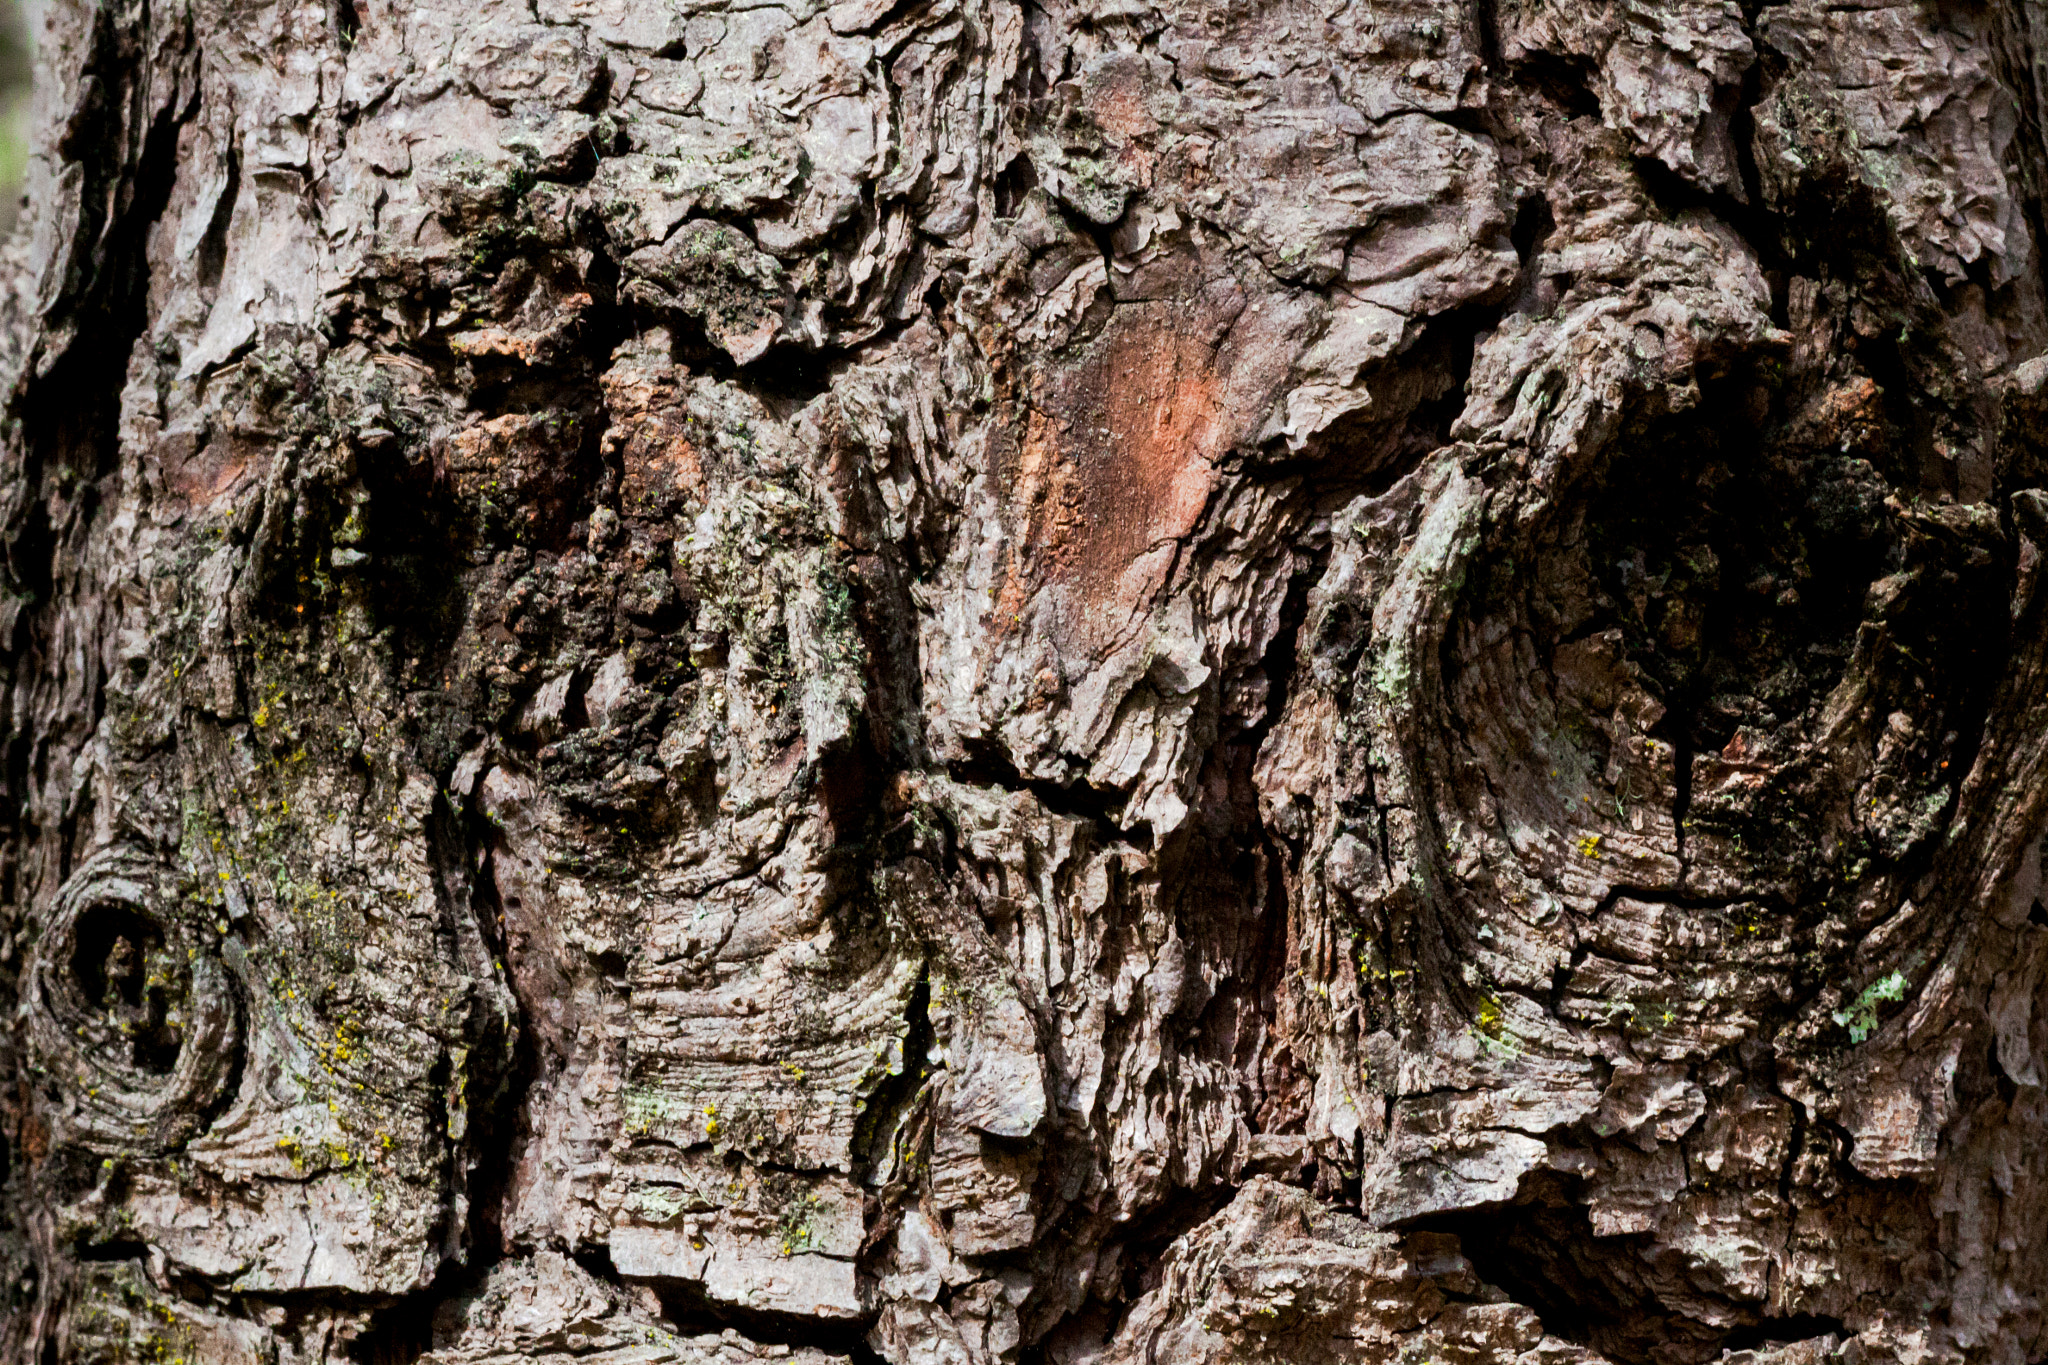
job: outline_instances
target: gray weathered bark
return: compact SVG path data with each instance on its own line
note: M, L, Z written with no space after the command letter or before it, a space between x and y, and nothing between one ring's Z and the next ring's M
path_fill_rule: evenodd
M47 15L28 206L0 274L5 415L0 1104L0 1358L24 1361L875 1361L937 1365L1217 1362L2030 1362L2048 1355L2048 912L2038 902L2048 786L2048 314L2042 284L2048 12L2029 0L1335 0L1323 5L1185 0L74 0Z

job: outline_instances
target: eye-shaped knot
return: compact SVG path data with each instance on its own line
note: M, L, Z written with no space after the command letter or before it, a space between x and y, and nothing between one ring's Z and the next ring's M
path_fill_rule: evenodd
M236 1066L241 1033L229 976L196 914L183 914L174 871L142 852L117 846L95 853L74 872L56 896L29 963L25 992L37 1062L68 1092L70 1138L97 1152L160 1151L179 1146L197 1130Z

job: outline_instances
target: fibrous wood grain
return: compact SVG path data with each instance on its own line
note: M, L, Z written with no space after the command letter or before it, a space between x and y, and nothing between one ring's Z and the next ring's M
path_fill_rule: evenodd
M74 0L47 13L27 209L0 262L0 785L0 1357L21 1361L1093 1365L1437 1361L1476 1365L2022 1365L2048 1357L2048 593L2048 317L2042 275L2048 15L2026 0L1266 0Z

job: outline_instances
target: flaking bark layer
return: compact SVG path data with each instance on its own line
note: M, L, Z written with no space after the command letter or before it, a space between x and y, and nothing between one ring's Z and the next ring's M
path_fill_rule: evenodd
M1330 0L68 0L45 15L27 210L0 263L0 1359L35 1362L1065 1365L1596 1365L2020 1365L2048 1358L2048 591L2048 305L2042 274L2048 14L2025 0Z

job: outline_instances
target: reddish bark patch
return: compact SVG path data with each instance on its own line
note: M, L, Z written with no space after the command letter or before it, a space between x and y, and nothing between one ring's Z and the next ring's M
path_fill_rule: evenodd
M621 358L603 377L602 384L612 423L603 438L604 453L619 458L621 473L621 512L626 518L664 524L687 506L701 505L706 484L697 449L689 435L688 412L681 393L682 372L665 361L636 356Z
M1162 310L1147 309L1116 319L1082 363L1043 382L1040 401L1030 414L1018 461L1017 501L1038 580L1076 588L1084 608L1140 603L1156 588L1170 565L1170 555L1147 557L1171 546L1195 529L1215 485L1215 459L1230 442L1222 395L1225 385L1213 348L1161 318Z
M1881 388L1867 376L1855 376L1814 396L1796 418L1797 439L1815 446L1864 455L1882 451L1888 438Z
M233 493L256 463L267 463L267 447L246 438L222 434L201 445L190 435L161 437L156 444L156 454L165 488L172 497L189 508L198 508L212 505Z
M579 499L583 422L573 413L513 414L485 421L452 434L436 450L436 470L463 499L488 501L524 522L527 534L542 540L554 537L573 518Z

